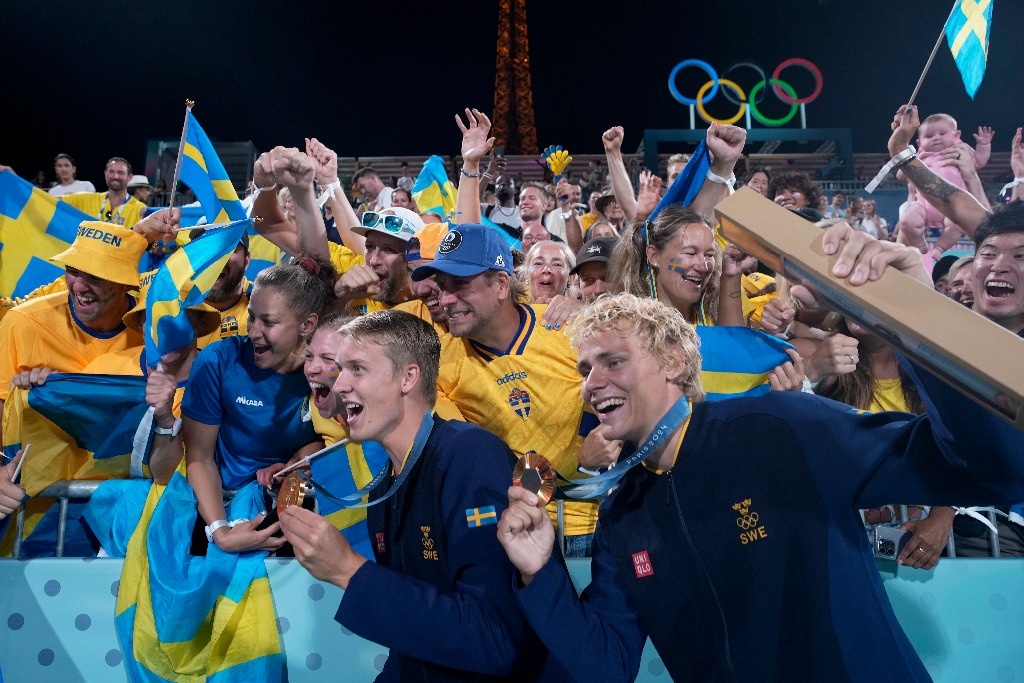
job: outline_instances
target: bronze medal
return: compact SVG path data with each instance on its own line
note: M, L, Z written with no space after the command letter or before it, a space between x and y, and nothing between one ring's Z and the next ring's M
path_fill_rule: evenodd
M541 507L551 500L555 489L556 473L546 458L534 451L529 451L518 460L513 471L513 484L525 488L539 497Z
M282 513L285 509L291 506L301 506L307 489L307 485L302 479L297 472L291 472L284 480L281 485L278 495L276 507L278 514Z

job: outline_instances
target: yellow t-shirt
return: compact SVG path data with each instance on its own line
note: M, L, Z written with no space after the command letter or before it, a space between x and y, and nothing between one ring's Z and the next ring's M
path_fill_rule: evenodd
M146 205L133 197L129 197L125 203L115 208L111 207L107 192L102 193L77 193L60 196L60 199L80 210L97 220L122 226L131 229L142 217L146 209Z
M0 323L0 400L6 400L13 374L37 367L46 367L63 372L80 372L94 359L102 354L143 345L143 340L139 332L122 327L109 333L94 332L75 320L67 292L59 292L31 300L10 310ZM129 298L130 303L126 311L135 305Z
M331 261L340 276L356 265L365 265L364 255L358 254L347 247L330 241L328 245ZM381 310L388 310L393 307L387 303L368 298L350 300L346 306L345 312L352 315L362 315Z
M587 411L581 395L581 377L576 368L577 356L562 331L546 330L539 321L547 306L519 304L521 327L507 350L491 349L465 338L456 338L447 333L441 333L442 349L438 385L441 392L455 404L468 422L482 426L503 440L518 457L532 450L544 456L565 478L582 478L577 471L579 451L584 437L580 435L581 427L597 425L596 417ZM565 535L580 535L594 532L597 518L597 502L569 501L565 504ZM553 502L548 506L553 518L555 507Z
M33 299L49 294L67 291L67 283L63 275L50 283L38 287L22 297L13 298L5 297L0 297L0 321L9 310L14 307Z
M868 411L873 413L875 412L890 411L911 412L904 398L900 377L890 379L875 379L875 390Z
M197 348L201 350L213 342L237 335L246 335L248 324L248 306L252 285L247 279L243 278L242 285L243 293L240 299L231 308L221 311L221 323L220 328L202 337L197 339Z

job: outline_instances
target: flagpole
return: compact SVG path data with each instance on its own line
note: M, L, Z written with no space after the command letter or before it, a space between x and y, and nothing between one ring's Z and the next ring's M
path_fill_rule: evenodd
M180 176L183 155L188 125L188 119L192 108L195 104L193 100L186 99L186 112L179 144L172 184L171 183L168 207L173 208L176 191Z
M908 107L913 104L923 83L925 77L929 70L945 36L946 27L959 4L959 0L953 4L954 5L942 27L940 34L934 46L907 104Z

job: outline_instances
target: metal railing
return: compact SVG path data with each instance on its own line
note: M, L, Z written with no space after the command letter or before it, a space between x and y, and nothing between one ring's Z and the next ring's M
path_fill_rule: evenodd
M67 526L67 516L69 503L73 500L78 501L88 501L104 480L59 480L47 487L32 499L53 500L58 501L58 511L57 532L55 544L55 557L63 557ZM17 511L15 519L15 536L12 548L12 557L20 560L24 529L26 508L23 504ZM234 494L235 490L224 490L224 502L230 501ZM305 494L306 498L315 500L315 489L309 488Z

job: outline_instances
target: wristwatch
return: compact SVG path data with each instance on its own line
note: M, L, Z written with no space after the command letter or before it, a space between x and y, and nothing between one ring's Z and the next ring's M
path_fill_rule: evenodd
M225 519L220 519L205 527L205 533L209 543L214 543L214 534L218 529L231 526L229 522Z
M176 418L171 428L164 428L157 426L155 422L154 422L152 430L154 434L164 435L173 437L178 434L182 423L182 418Z
M561 219L564 221L568 220L574 216L574 212L570 210L571 211L565 212L560 214Z

